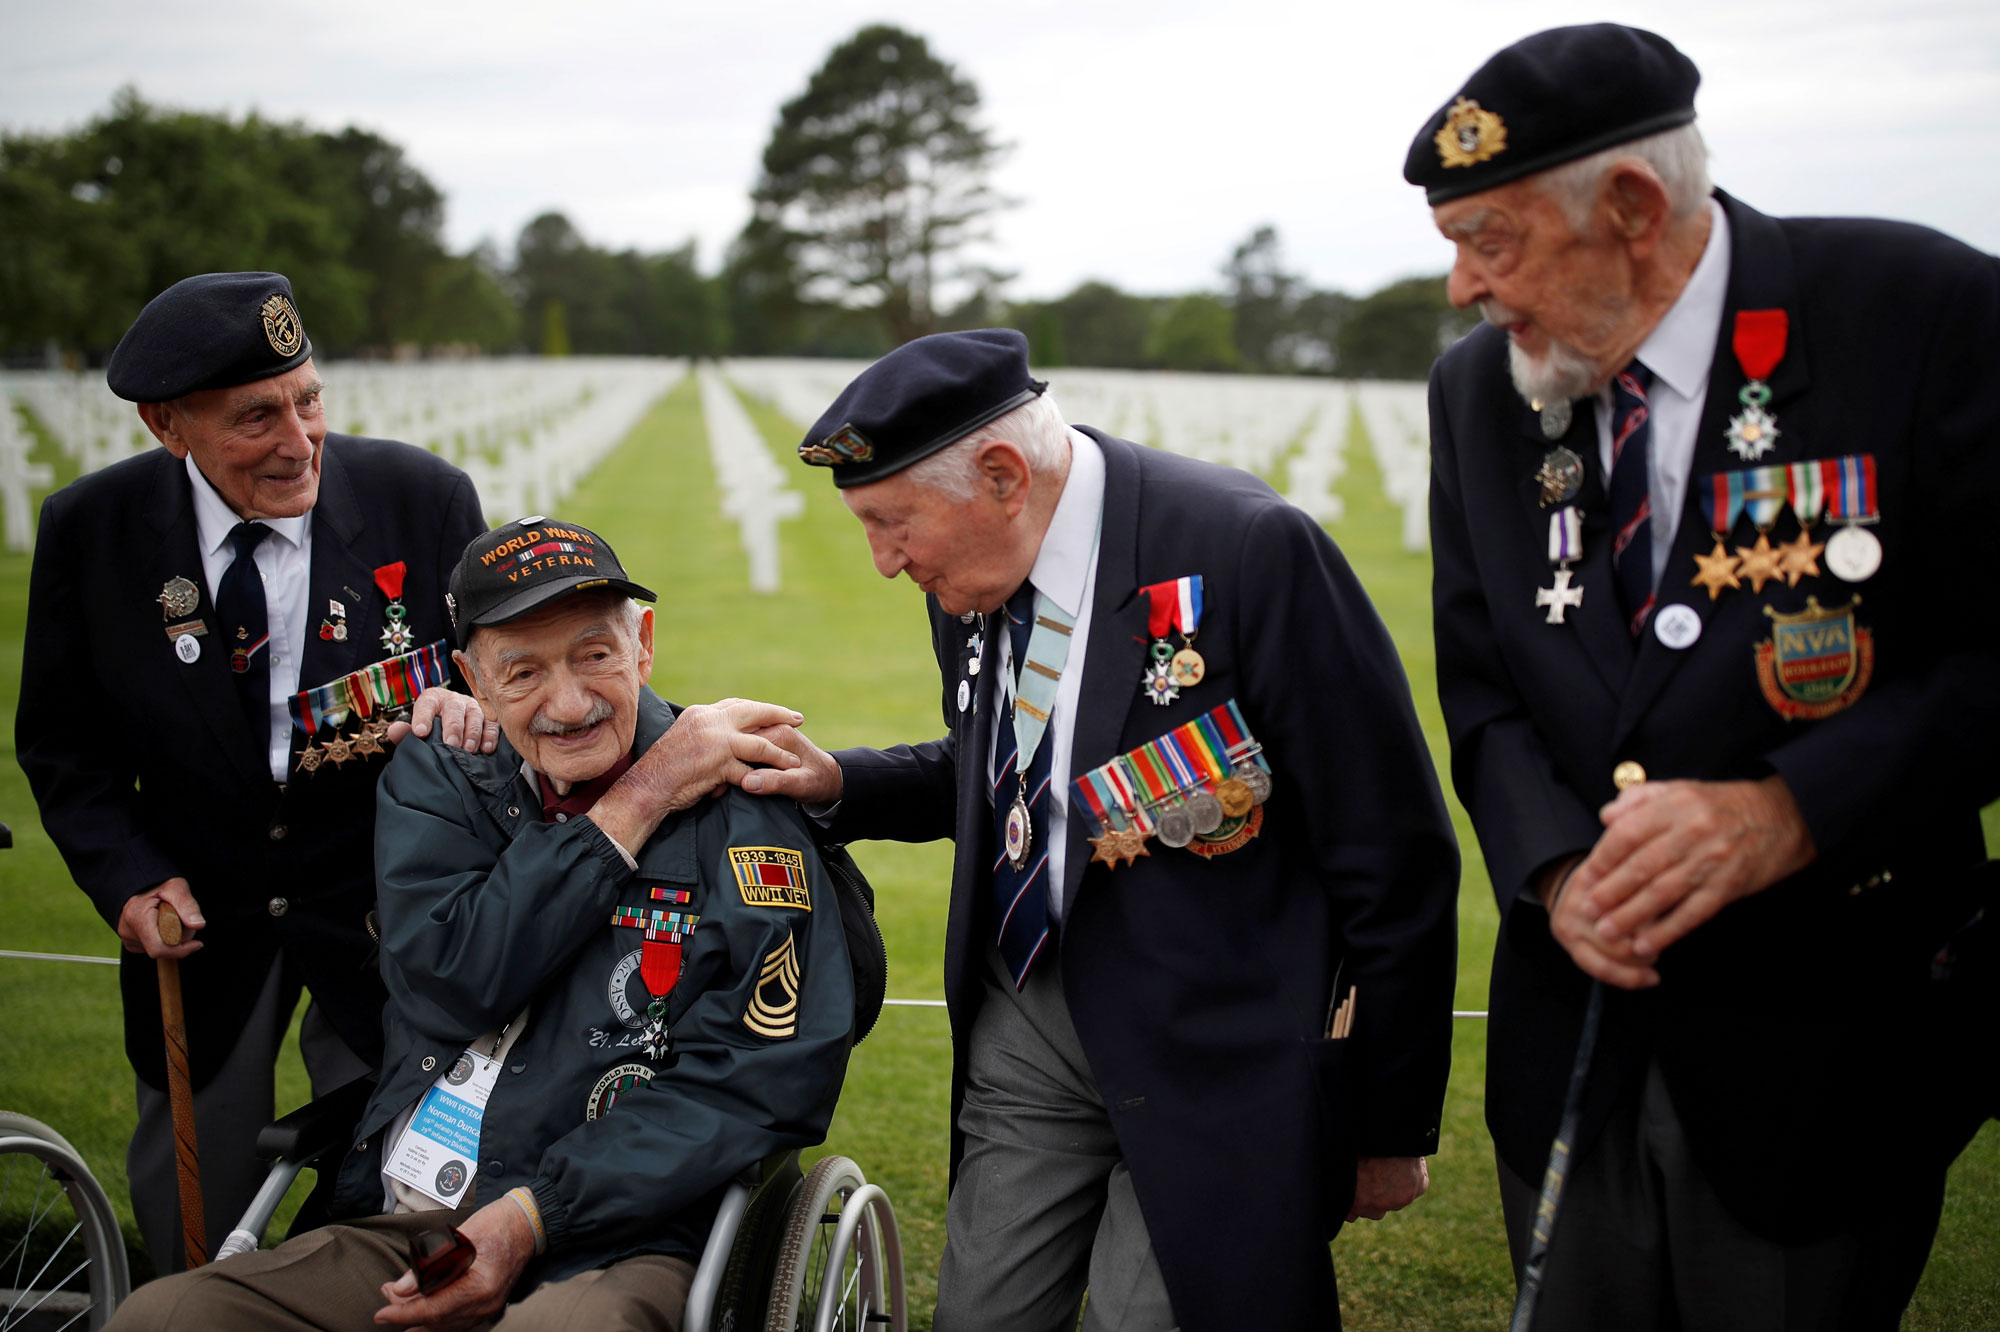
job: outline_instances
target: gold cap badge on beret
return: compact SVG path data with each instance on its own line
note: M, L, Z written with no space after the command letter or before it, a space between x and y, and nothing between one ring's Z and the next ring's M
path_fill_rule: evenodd
M303 340L302 324L295 308L283 293L274 293L262 304L261 313L264 330L271 347L281 356L292 356L300 350Z
M802 445L799 450L800 459L810 464L824 466L871 461L875 455L874 445L851 424L847 424L815 444Z
M1507 146L1505 123L1497 113L1483 109L1477 101L1460 96L1448 110L1445 122L1434 137L1441 163L1445 168L1468 167L1489 160L1504 151Z

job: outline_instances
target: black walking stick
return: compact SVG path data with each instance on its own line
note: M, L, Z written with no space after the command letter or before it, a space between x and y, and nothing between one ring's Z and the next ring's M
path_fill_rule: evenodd
M1563 1189L1573 1158L1573 1146L1578 1133L1583 1096L1598 1034L1604 1000L1603 983L1593 979L1557 1134L1552 1144L1533 1223L1510 1332L1529 1332L1545 1272L1547 1258L1559 1213Z

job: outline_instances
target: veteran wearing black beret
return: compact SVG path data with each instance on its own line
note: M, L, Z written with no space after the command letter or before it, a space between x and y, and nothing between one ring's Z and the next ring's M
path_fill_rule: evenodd
M128 1160L135 1211L157 1268L178 1269L183 1255L155 958L180 960L209 1253L228 1231L262 1178L251 1145L273 1111L273 1065L302 988L312 992L300 1043L318 1091L373 1069L380 1057L382 992L367 921L373 902L374 792L398 709L449 671L444 579L483 521L470 478L437 458L404 444L332 433L310 337L288 280L275 272L204 274L175 284L144 307L112 355L106 377L164 447L83 477L45 500L34 551L17 730L18 753L48 830L76 880L121 942L127 1052L136 1071L139 1118ZM188 928L187 942L164 944L156 918L170 904ZM447 719L446 736L489 729L459 703Z
M1449 1057L1458 861L1452 832L1392 642L1328 534L1253 476L1067 425L1013 330L981 330L912 341L860 374L805 435L801 459L826 471L865 531L878 573L906 576L926 594L947 734L927 744L819 753L791 772L751 774L745 787L819 802L832 837L956 841L944 967L954 1044L952 1180L935 1324L941 1329L1072 1329L1087 1290L1089 1326L1231 1332L1244 1328L1337 1328L1340 1313L1327 1241L1345 1221L1406 1207L1426 1189Z
M1426 121L1404 166L1456 253L1448 292L1487 322L1441 357L1430 379L1437 669L1456 786L1476 829L1503 920L1493 966L1486 1102L1516 1268L1542 1271L1536 1328L1893 1329L1921 1271L1938 1219L1946 1165L1977 1124L1956 1081L1970 1017L1939 982L1979 911L1980 807L2000 795L2000 627L1962 613L1964 571L1978 567L2000 485L2000 262L1933 231L1879 220L1776 220L1711 187L1695 114L1696 66L1660 35L1605 23L1537 33L1494 55ZM1549 1161L1569 1163L1545 1257L1533 1234Z

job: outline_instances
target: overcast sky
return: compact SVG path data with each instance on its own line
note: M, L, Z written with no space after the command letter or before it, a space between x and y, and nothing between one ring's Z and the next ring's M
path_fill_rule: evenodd
M1011 295L1052 297L1093 276L1142 293L1209 287L1232 246L1262 221L1278 226L1290 266L1320 285L1360 292L1449 262L1417 191L1399 178L1414 131L1493 50L1544 26L1609 18L1660 30L1697 61L1705 77L1697 104L1719 184L1769 213L1878 214L1930 223L1988 251L2000 251L2000 5L1990 0L1690 0L1586 6L1563 0L1318 0L1016 0L1012 3L811 0L735 3L293 0L0 0L0 124L11 130L72 127L102 110L122 83L157 103L369 128L397 142L448 195L448 239L460 249L489 237L507 251L523 222L558 207L596 244L662 250L693 236L708 270L747 216L746 197L777 111L837 42L868 21L892 21L923 35L983 91L986 122L1013 149L996 183L1020 204L998 219L994 262L1017 273Z

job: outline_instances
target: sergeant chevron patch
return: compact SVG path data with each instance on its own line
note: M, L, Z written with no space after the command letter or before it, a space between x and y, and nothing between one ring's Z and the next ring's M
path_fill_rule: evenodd
M797 1031L800 968L793 939L788 933L784 940L766 955L748 1007L742 1019L745 1026L755 1034L771 1039L785 1039L795 1036Z

